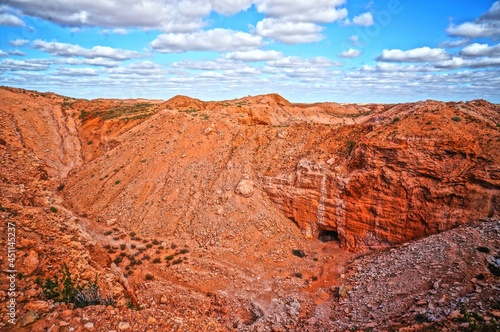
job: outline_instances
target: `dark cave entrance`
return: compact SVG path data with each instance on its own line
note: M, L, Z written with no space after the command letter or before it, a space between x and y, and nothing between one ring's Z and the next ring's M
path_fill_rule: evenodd
M339 241L338 233L337 231L327 230L320 230L318 236L319 241L324 242Z

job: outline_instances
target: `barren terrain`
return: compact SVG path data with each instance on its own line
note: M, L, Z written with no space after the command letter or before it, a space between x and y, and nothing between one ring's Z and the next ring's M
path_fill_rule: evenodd
M483 100L447 103L432 101L393 105L317 103L296 105L274 94L210 103L179 95L169 100L82 100L47 93L2 87L0 93L0 216L3 224L16 223L17 317L15 326L9 323L5 304L1 308L0 329L8 331L283 331L406 330L495 330L500 320L500 107ZM97 279L101 291L113 299L113 305L99 305L77 308L48 299L40 282L59 273L63 263L83 281ZM7 232L3 232L0 258L4 273L7 269ZM0 286L0 303L9 301L7 272Z

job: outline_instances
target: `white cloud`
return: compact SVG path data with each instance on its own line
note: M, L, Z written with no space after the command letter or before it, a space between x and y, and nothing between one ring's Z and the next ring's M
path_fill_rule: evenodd
M500 1L496 1L490 8L480 19L483 20L491 20L500 21Z
M451 25L447 28L446 32L451 36L460 37L472 38L495 37L500 36L500 24L496 24L487 22L483 23L470 22L466 22L459 25Z
M344 20L344 24L349 25L353 25L366 26L364 27L370 26L374 24L374 20L372 15L369 11L360 15L354 17L352 21L349 19Z
M440 48L434 49L427 47L423 47L405 51L394 49L390 50L384 49L381 55L377 59L378 61L393 62L433 62L446 60L452 58L445 50Z
M106 35L112 34L123 35L127 35L128 33L127 29L121 28L116 28L114 29L104 29L99 32L99 34Z
M124 75L128 75L151 76L155 76L162 73L164 70L162 66L156 63L149 61L142 61L140 62L135 62L127 66L123 67L118 67L107 70L108 74L121 76Z
M445 69L452 70L450 69L471 68L483 68L500 67L500 57L488 58L486 57L474 59L464 59L460 57L454 57L450 60L437 63L435 65L436 68Z
M23 52L19 50L12 50L7 53L10 55L19 56L23 56L27 55Z
M153 0L144 0L140 1L130 0L80 0L76 1L70 0L8 0L8 6L17 9L25 15L41 18L64 26L77 27L94 26L114 28L120 28L137 27L154 29L159 28L169 32L185 32L200 28L204 26L203 18L208 16L212 7L210 1L182 0L163 1Z
M352 48L348 50L343 52L340 54L339 55L340 58L355 58L361 55L361 52Z
M496 38L500 37L500 1L495 1L492 5L487 12L474 22L466 22L459 25L452 24L447 28L446 32L451 36L457 37L476 38L486 38L484 37Z
M485 44L474 43L464 48L460 53L461 56L468 57L484 57L482 56L493 57L500 56L500 44L499 44L492 46Z
M173 63L172 66L175 68L187 69L192 70L205 70L209 71L224 70L234 70L242 66L241 62L235 61L228 59L220 58L213 61L209 60L185 60Z
M0 56L7 56L8 54L9 53L3 52L5 51L0 50Z
M446 48L453 48L465 46L470 43L470 39L464 38L465 39L461 39L450 41L446 41L439 43L439 47Z
M275 60L283 58L283 54L280 52L272 50L267 51L259 50L250 50L252 51L240 52L235 52L227 54L226 57L227 59L238 60L248 62L266 61Z
M256 24L255 33L259 36L272 39L287 44L295 44L317 42L325 38L320 32L324 29L314 23L295 22L287 21L271 18L266 18Z
M151 42L151 47L156 51L164 53L178 53L190 51L214 51L223 52L228 51L249 50L259 47L262 43L261 37L238 31L218 28L218 29L188 33L171 33L159 35L156 39Z
M226 15L232 15L243 10L247 10L251 6L254 1L252 0L211 0L212 9L217 12Z
M283 68L311 67L320 67L324 68L338 66L342 66L342 62L335 62L325 57L321 57L305 58L294 56L289 56L282 59L267 62L267 65L271 67Z
M80 56L86 58L107 58L115 60L125 60L142 57L142 55L135 51L117 49L105 46L95 46L90 49L84 48L78 45L56 42L48 42L41 40L35 40L32 44L33 48L55 55L68 57L73 56Z
M9 44L15 47L21 47L29 43L29 40L25 39L15 39L10 41Z
M284 18L288 21L300 22L329 23L345 18L347 15L347 10L344 8L337 8L345 3L345 0L304 0L300 1L290 0L258 0L256 2L258 11L265 14L267 17L276 18Z
M70 76L97 76L99 75L97 71L95 69L91 68L78 68L58 67L56 73L57 75Z
M7 13L0 13L0 26L25 26L25 24L21 19L14 15Z
M58 58L54 58L52 59L53 63L61 64L80 65L87 65L107 67L117 67L120 63L120 62L116 60L112 60L107 58L98 57L96 58L89 59L73 58L63 58L65 59Z
M50 67L47 61L37 59L21 60L5 59L0 62L0 71L41 71L46 70Z

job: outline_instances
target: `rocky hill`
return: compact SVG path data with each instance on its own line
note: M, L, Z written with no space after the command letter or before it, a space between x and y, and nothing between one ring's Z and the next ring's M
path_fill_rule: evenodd
M500 107L482 100L452 103L432 101L396 105L294 104L275 94L210 103L179 95L169 100L80 100L54 94L0 87L1 221L16 223L18 310L16 326L8 324L6 308L1 307L3 329L20 331L69 330L185 330L193 329L255 331L326 331L350 328L417 328L494 324L498 317L498 276L500 200ZM65 263L83 281L98 276L100 288L114 300L114 306L92 306L78 309L48 301L43 282ZM0 299L8 301L8 285L2 283ZM404 314L389 304L398 303L413 310ZM2 247L7 248L7 235L2 235ZM487 248L489 253L477 252L476 247ZM474 296L483 290L492 296ZM476 316L470 318L464 310L472 310ZM370 316L362 310L371 304ZM2 269L8 261L2 253Z

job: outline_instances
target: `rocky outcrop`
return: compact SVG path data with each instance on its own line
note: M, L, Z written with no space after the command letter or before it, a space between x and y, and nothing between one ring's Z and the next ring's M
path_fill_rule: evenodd
M476 114L488 114L491 120L495 115L477 108L495 109L493 105L482 102L448 106L441 103L427 102L391 110L384 123L353 145L352 153L340 166L332 167L332 162L301 160L297 163L295 172L262 179L262 187L288 218L297 224L308 238L318 237L323 229L337 232L342 246L353 249L372 247L389 246L449 229L469 221L484 217L498 217L500 210L500 150L498 130L493 126L494 121L479 122ZM462 110L467 107L466 124L456 114L458 109ZM439 118L427 115L429 109L440 113ZM493 139L478 139L478 133L482 138L490 134ZM437 122L431 127L430 117ZM414 121L420 116L424 116L424 120Z

